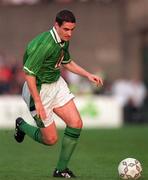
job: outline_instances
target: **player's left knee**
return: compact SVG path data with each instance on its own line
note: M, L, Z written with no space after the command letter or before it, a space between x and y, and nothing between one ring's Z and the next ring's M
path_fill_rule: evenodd
M83 125L83 123L81 119L78 124L78 128L82 129Z
M83 123L81 119L80 119L76 121L75 120L74 128L82 129L83 125Z

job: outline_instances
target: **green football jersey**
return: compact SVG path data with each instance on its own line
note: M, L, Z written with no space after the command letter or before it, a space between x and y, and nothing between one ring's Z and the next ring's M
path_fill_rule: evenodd
M37 85L40 85L44 83L52 83L58 80L60 76L60 65L65 63L65 64L70 62L71 61L69 52L68 50L69 42L64 42L62 43L60 38L57 33L54 27L49 31L48 32L44 32L36 37L30 42L29 43L26 49L23 60L23 65L24 63L23 70L28 74L36 77L37 81Z

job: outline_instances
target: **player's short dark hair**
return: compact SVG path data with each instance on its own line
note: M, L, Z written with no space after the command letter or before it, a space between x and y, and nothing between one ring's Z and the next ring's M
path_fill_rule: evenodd
M64 21L67 22L75 23L76 21L76 19L74 15L71 11L67 10L63 10L57 13L55 21L57 22L60 27L62 25Z

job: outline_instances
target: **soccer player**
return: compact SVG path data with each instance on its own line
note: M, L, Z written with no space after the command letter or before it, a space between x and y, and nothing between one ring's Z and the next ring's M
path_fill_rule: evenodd
M71 59L68 48L70 39L75 28L76 24L76 20L74 15L71 11L67 10L61 10L56 16L55 22L53 27L50 31L44 32L37 36L29 43L27 47L24 55L23 68L25 75L26 82L24 83L22 95L26 103L31 114L37 125L37 127L32 126L26 122L20 117L16 119L16 124L14 137L18 143L22 143L26 134L33 139L38 142L49 146L54 144L58 141L57 132L55 123L53 117L53 113L57 114L61 119L65 122L66 126L62 143L61 151L59 157L57 165L53 173L53 177L58 177L69 178L76 177L72 171L68 169L68 164L77 144L81 132L82 126L82 120L73 100L74 96L70 91L65 81L60 75L60 67L62 66L68 70L72 72L88 78L89 80L97 85L102 85L103 83L101 78L88 72L78 65Z

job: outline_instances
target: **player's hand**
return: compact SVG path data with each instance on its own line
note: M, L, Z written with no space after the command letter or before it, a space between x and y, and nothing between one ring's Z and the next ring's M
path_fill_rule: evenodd
M36 101L38 102L35 102L36 111L37 113L37 117L41 119L41 120L45 120L46 118L46 113L41 101Z
M103 82L102 78L93 74L90 74L88 77L88 79L92 82L96 84L96 86L100 86L99 85L103 86Z

